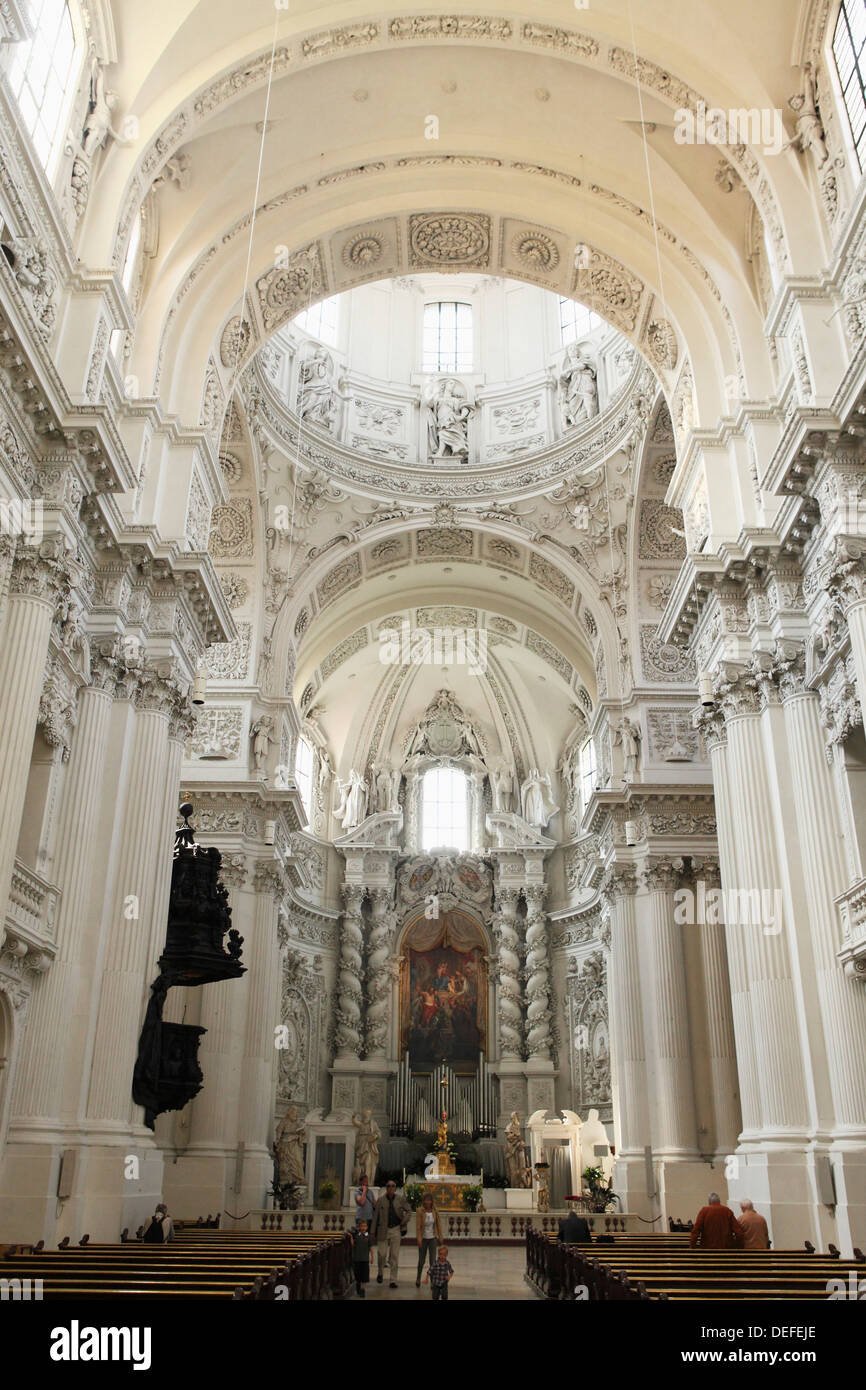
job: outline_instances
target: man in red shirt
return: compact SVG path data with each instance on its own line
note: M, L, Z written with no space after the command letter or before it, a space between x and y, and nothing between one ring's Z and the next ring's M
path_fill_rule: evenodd
M690 1246L695 1248L723 1250L743 1247L744 1239L743 1229L730 1208L722 1204L717 1193L710 1193L708 1203L699 1212L690 1236Z

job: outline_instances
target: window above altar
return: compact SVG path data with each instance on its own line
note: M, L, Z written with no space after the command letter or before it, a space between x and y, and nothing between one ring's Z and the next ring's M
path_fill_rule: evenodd
M446 849L459 852L469 851L469 782L466 774L460 767L432 767L423 774L421 794L421 825L422 849L427 852Z

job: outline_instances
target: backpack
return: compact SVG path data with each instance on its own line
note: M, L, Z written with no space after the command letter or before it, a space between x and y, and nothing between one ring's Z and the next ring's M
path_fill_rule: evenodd
M163 1221L162 1217L154 1216L144 1233L142 1240L148 1243L164 1243L165 1235L164 1237Z

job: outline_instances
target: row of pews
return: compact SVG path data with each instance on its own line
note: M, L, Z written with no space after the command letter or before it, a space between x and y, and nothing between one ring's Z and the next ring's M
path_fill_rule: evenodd
M41 1280L39 1296L45 1300L83 1300L225 1298L240 1301L318 1300L343 1297L353 1285L350 1236L311 1231L286 1233L222 1231L204 1226L184 1226L167 1245L154 1245L129 1240L119 1244L88 1243L51 1250L9 1247L0 1260L0 1279L6 1280L7 1297L33 1297L34 1281Z
M528 1231L526 1279L546 1298L563 1300L618 1301L674 1300L682 1301L827 1299L834 1281L849 1281L852 1271L854 1285L866 1278L866 1259L849 1260L807 1251L710 1251L690 1248L688 1234L639 1234L602 1238L592 1244L560 1245L552 1235Z

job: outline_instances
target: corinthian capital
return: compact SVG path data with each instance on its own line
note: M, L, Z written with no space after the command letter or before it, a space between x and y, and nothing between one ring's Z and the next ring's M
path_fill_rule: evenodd
M10 577L10 593L42 600L56 608L68 600L74 581L72 567L68 550L60 538L51 538L33 546L22 544L17 546Z
M641 871L641 880L644 887L649 893L665 893L672 892L677 888L681 874L671 861L660 861L650 863L643 867Z
M613 864L607 870L601 885L601 896L606 907L610 908L616 905L622 897L635 895L637 891L637 876L634 867L624 864Z
M826 581L828 591L844 612L856 604L866 601L866 544L837 537L834 542L831 562Z

